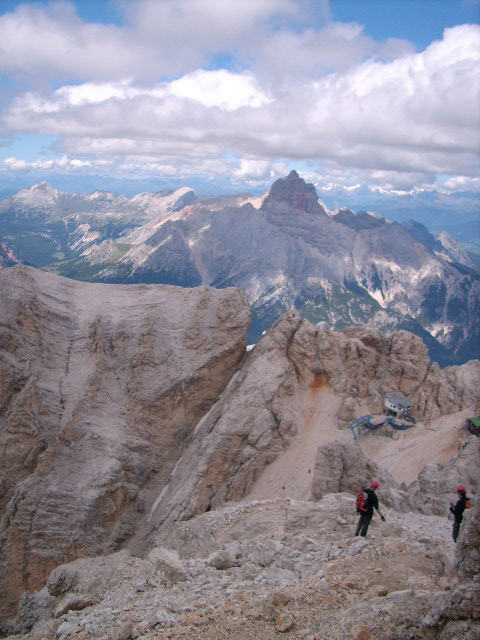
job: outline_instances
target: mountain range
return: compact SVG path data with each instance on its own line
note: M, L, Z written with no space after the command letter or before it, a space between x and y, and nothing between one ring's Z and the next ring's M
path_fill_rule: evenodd
M330 211L320 203L314 187L293 171L285 178L275 181L266 196L239 195L199 199L189 187L155 193L143 193L130 198L100 190L87 195L62 193L43 182L0 202L0 265L6 267L19 263L40 267L77 280L111 283L158 283L194 287L202 284L218 288L238 287L244 290L253 310L248 340L253 343L284 311L294 307L311 322L334 329L371 322L386 332L404 328L420 336L428 346L430 357L442 366L480 357L480 278L476 258L444 232L435 238L425 226L410 219L400 224L370 212L341 209Z

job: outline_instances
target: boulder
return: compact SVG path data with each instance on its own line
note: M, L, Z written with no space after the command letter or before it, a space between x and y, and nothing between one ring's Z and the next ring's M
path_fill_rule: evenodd
M362 488L369 486L372 480L378 481L380 486L378 494L383 496L381 501L385 502L387 489L395 489L400 496L400 491L389 473L364 455L359 445L353 442L349 444L330 443L319 448L316 456L312 487L312 495L314 499L320 499L328 493L349 492L356 496Z
M236 554L226 549L222 549L213 553L208 559L209 564L217 569L222 570L228 569L239 565L239 563Z
M96 603L96 599L92 597L87 595L78 594L74 594L66 597L56 606L54 612L54 616L57 618L61 616L69 611L77 611L82 610Z
M104 557L90 558L81 558L69 563L58 566L52 571L47 580L47 589L50 596L65 598L67 594L79 594L94 598L100 597L121 580L129 561L130 555L128 551L124 550Z
M161 572L163 582L170 585L187 580L187 573L184 566L179 557L177 552L163 548L155 547L149 554L148 558L154 565L157 570Z

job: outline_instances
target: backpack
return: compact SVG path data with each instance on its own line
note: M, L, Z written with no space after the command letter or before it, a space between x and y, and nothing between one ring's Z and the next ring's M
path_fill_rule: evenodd
M466 500L465 507L467 509L471 509L471 504L470 499L467 498Z
M367 512L368 510L368 494L364 491L363 491L357 496L356 503L356 510L358 513Z

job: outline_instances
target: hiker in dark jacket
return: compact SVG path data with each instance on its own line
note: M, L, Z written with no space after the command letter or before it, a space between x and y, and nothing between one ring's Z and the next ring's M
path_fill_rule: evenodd
M466 495L466 491L465 487L461 485L457 489L457 493L458 499L455 505L450 504L450 511L454 516L454 521L452 529L452 535L454 542L456 542L459 534L461 524L463 520L463 514L467 506L469 499Z
M378 482L374 481L370 484L370 488L363 489L366 499L366 504L359 505L357 498L357 511L360 515L355 534L355 536L361 535L361 536L366 537L369 525L372 519L375 508L384 522L385 519L379 507L378 499L375 491L379 486Z

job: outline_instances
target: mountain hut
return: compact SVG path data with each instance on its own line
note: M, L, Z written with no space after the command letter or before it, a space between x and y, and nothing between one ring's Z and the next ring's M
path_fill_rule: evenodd
M384 395L384 410L388 415L392 415L398 418L403 417L407 413L412 410L413 406L407 397L400 392L396 391L388 393Z

